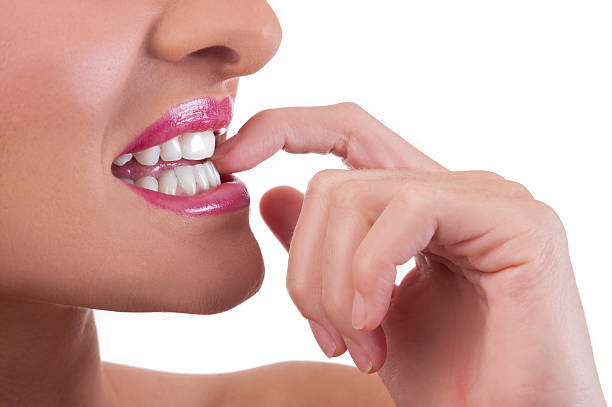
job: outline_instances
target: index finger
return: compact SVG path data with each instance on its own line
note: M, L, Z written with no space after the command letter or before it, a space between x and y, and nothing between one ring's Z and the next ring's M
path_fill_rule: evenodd
M249 120L236 135L218 147L213 158L216 168L222 173L240 172L252 168L278 151L283 150L290 153L303 154L309 153L332 154L341 157L343 162L351 168L359 169L370 168L406 169L421 171L443 171L447 169L431 159L384 125L357 105L352 103L341 103L336 105L317 107L300 107L273 109L260 112Z

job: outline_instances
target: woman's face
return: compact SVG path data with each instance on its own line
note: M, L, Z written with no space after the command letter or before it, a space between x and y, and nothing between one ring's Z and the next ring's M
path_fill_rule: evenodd
M238 204L196 216L159 207L143 197L133 186L115 176L112 163L149 127L173 108L197 98L211 98L230 107L237 91L238 77L258 71L275 53L282 37L278 21L265 0L102 0L80 1L0 0L0 257L0 294L86 307L120 310L213 313L231 308L255 293L263 280L263 267L260 252L248 225L248 208ZM213 113L198 110L199 118ZM140 166L134 157L129 165Z

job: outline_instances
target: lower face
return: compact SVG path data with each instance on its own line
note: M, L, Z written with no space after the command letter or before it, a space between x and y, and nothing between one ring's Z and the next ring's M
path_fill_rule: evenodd
M53 26L44 28L69 36L58 50L58 38L39 37L31 42L10 41L0 52L13 57L0 64L2 75L0 116L0 295L28 297L35 300L83 307L127 311L171 311L209 314L224 311L244 301L259 289L264 275L261 253L249 227L248 193L226 173L221 175L222 185L215 185L215 174L209 170L208 189L202 180L191 189L188 175L176 176L177 184L159 179L177 166L189 167L206 166L206 159L183 159L170 164L141 165L133 157L131 163L120 166L113 163L146 127L170 108L192 99L207 96L219 101L236 96L237 80L201 82L198 87L181 77L195 77L192 72L176 73L179 68L160 65L153 76L151 66L135 66L131 59L114 53L136 54L141 33L133 27L134 15L122 21L113 15L112 37L105 31L109 44L120 38L126 49L111 48L96 42L97 33L88 27L85 15L68 24L52 16L41 21ZM154 178L158 189L152 192L141 179L145 172ZM74 38L62 29L85 33ZM206 69L205 60L193 69ZM126 175L124 169L130 165L135 169ZM71 55L80 57L69 63Z

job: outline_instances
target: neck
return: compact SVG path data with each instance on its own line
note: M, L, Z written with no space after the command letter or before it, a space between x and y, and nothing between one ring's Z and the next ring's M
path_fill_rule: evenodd
M0 297L0 405L25 405L69 406L76 405L99 406L111 404L106 389L102 364L99 355L97 336L92 311L87 309L55 305Z

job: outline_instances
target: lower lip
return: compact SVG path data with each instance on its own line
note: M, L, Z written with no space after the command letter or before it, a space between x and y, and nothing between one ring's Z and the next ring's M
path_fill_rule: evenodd
M175 196L161 193L138 187L134 185L124 182L125 184L151 204L156 207L169 210L181 215L192 217L225 213L234 211L248 207L250 200L246 186L236 178L232 176L222 176L224 182L219 186L211 190L192 196Z

